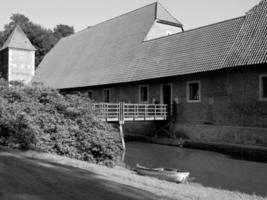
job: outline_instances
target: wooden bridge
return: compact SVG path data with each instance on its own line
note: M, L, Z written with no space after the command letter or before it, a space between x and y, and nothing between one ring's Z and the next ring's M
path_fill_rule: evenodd
M167 105L165 104L141 104L119 103L94 103L93 105L93 109L97 112L98 112L100 118L105 121L110 122L118 122L122 124L126 121L150 121L163 120L167 120Z
M119 103L94 103L93 106L93 110L96 111L101 120L109 122L115 122L119 124L119 128L120 132L121 140L124 151L122 158L124 161L125 151L125 146L124 135L122 126L125 122L130 121L166 121L168 118L168 106L165 104L141 104ZM168 123L163 126L159 126L159 130L161 130L169 134L168 127L169 129L170 123L171 122L166 122Z

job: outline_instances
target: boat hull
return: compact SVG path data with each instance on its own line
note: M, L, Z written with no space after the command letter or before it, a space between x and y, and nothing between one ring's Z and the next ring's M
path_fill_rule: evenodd
M160 179L169 181L181 183L185 182L188 178L190 174L189 172L185 172L174 169L160 168L148 168L138 165L137 165L136 169L137 173L141 175L154 177Z

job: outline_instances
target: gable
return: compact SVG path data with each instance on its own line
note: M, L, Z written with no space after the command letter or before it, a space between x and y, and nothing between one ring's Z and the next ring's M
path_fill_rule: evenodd
M174 17L159 3L157 3L156 6L156 19L157 19L163 23L172 24L178 27L182 27L183 26L181 22Z
M184 31L182 23L170 14L160 3L156 3L155 6L156 11L155 14L156 15L155 18L156 19L150 29L144 40L144 41L148 41L154 39L163 37L171 35Z

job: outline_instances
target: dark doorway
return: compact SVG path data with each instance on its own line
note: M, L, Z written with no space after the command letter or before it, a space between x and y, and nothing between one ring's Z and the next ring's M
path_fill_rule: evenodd
M167 110L169 117L171 113L172 95L172 89L171 84L166 84L162 85L162 102L163 104L167 104Z

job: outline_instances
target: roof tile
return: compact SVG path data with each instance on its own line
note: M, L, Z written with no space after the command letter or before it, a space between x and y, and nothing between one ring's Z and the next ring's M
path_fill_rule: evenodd
M247 65L258 64L267 62L267 51L266 46L267 48L267 0L263 0L257 5L248 12L245 19L244 23L238 34L236 39L224 62L223 67L230 67Z
M134 11L102 23L66 38L60 41L49 53L42 62L33 81L36 82L43 82L48 85L59 89L92 86L130 82L156 78L181 75L202 72L220 69L225 67L266 62L266 43L267 39L266 0L264 0L258 6L253 9L245 16L217 23L199 28L144 42L145 37L156 18L156 8L157 4L153 4ZM256 20L260 23L255 25Z

